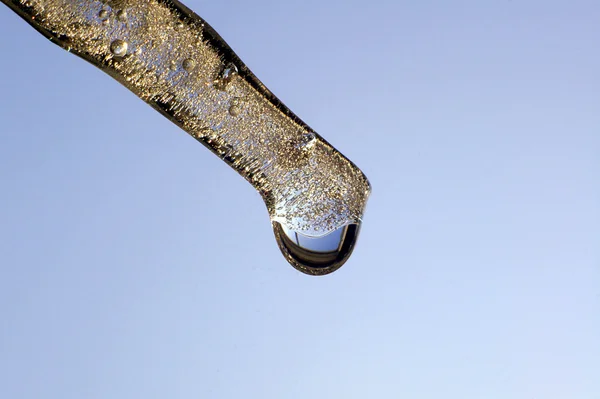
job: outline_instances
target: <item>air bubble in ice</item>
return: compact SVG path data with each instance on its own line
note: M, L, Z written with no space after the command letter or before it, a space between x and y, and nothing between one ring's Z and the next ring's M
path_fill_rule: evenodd
M110 45L110 50L113 55L117 57L123 57L127 52L128 48L128 44L126 41L119 39L115 39Z

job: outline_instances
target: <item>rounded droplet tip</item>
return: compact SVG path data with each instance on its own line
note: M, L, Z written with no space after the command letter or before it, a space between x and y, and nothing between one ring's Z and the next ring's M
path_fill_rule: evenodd
M311 237L288 229L278 222L272 221L273 229L276 240L282 253L288 262L296 269L306 274L313 275L325 275L333 272L340 268L348 259L352 253L356 243L360 229L360 224L350 224L337 229L330 233L320 237Z

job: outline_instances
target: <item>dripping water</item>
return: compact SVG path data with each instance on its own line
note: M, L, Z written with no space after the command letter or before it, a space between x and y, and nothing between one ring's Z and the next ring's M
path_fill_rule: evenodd
M305 235L287 228L277 221L272 221L275 237L281 251L288 262L298 270L306 274L315 275L323 275L331 273L338 269L345 263L352 253L356 243L360 229L360 224L350 224L339 228L323 236L317 237Z

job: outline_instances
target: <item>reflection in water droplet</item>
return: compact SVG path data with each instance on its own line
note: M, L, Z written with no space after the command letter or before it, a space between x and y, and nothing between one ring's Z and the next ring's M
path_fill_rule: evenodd
M126 21L127 17L127 13L126 10L120 10L116 12L116 16L119 21Z
M113 55L117 57L123 57L127 52L128 47L128 43L125 41L119 39L115 39L110 45L110 50Z
M101 20L105 20L109 17L109 13L108 11L103 9L99 12L98 16Z
M241 114L241 110L240 106L234 104L230 106L229 111L230 115L235 116L233 117L239 116L240 112Z
M331 273L340 268L347 260L350 256L357 240L360 228L360 224L351 224L337 229L332 232L321 237L313 237L304 235L288 229L278 222L272 221L273 227L276 240L281 251L290 264L303 273L313 275L323 275Z
M196 62L194 59L188 58L189 59L185 59L182 64L183 68L188 72L193 70L196 66Z

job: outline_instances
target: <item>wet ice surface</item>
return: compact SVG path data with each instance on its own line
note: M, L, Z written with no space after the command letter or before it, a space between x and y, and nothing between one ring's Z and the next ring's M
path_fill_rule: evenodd
M347 259L354 245L342 245L349 240L356 240L370 186L361 171L301 121L274 97L204 21L177 2L153 0L146 1L124 0L89 1L55 0L2 0L56 43L101 68L213 151L255 186L265 200L279 245L289 262L306 273L321 274L335 270ZM312 256L343 251L348 253L327 258L329 263L315 261ZM302 256L313 259L312 266L302 267Z

